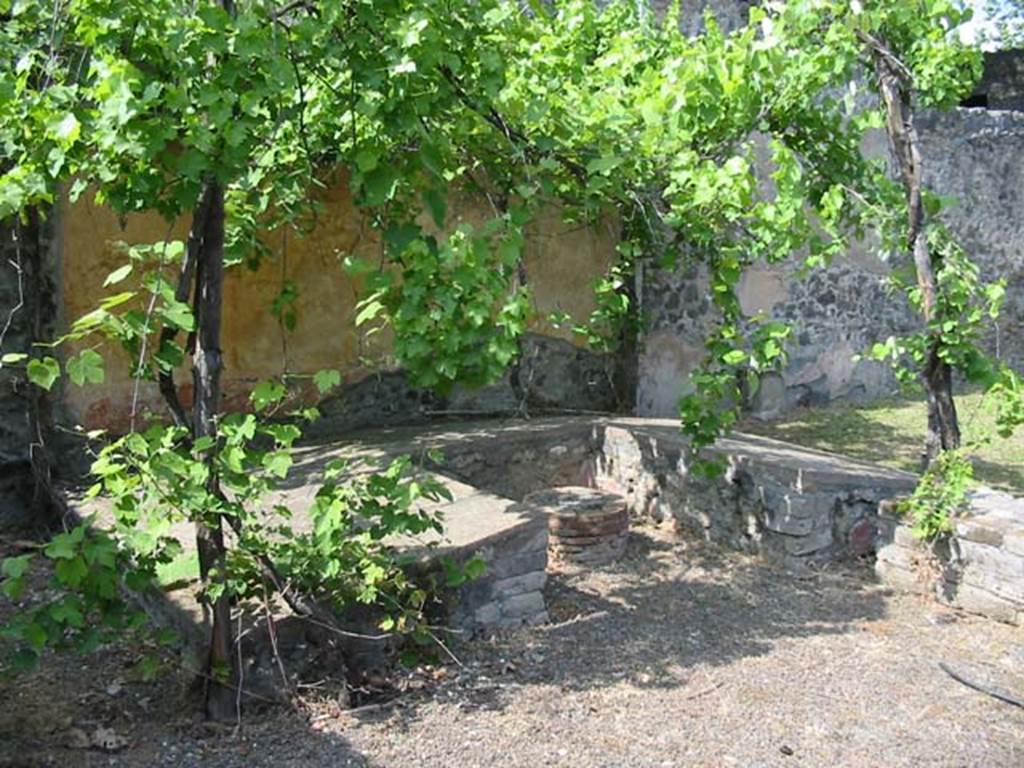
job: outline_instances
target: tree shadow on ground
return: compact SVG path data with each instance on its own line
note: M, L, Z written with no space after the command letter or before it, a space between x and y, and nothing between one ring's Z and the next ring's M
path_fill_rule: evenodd
M924 442L924 423L919 435L912 435L904 430L870 416L871 405L860 409L846 408L832 410L820 409L799 410L786 416L785 421L765 421L751 418L739 425L737 430L790 442L803 447L818 449L862 460L880 463L910 472L919 472Z
M973 455L971 460L976 478L981 478L985 484L1019 495L1024 492L1024 466L1003 464L985 460Z
M46 655L39 670L17 678L0 681L0 694L7 703L18 703L0 710L0 768L41 768L45 766L117 766L121 768L148 768L155 766L190 768L213 765L227 768L305 768L312 765L370 768L379 765L355 749L341 734L315 729L308 720L284 705L246 711L239 726L202 723L194 696L183 693L181 683L172 676L151 682L124 679L124 654L108 650L82 657ZM109 752L88 743L102 730L127 743ZM116 681L117 695L108 692Z
M0 700L7 704L0 709L0 768L41 768L45 766L119 766L127 768L220 766L224 768L303 768L313 765L371 768L375 764L352 747L343 736L318 730L290 707L265 705L247 697L240 725L203 723L201 716L201 693L194 677L176 654L145 642L107 643L88 653L46 651L33 669L13 673L3 667L14 647L13 641L0 635ZM22 599L30 604L50 595L49 571L38 559L31 567L29 585ZM195 619L165 599L161 619L184 627ZM17 608L5 599L0 599L0 627L8 626ZM98 731L106 732L115 748L107 751L94 744ZM158 673L153 679L138 666L142 662L156 662ZM0 560L16 551L0 539Z
M554 685L565 691L579 692L623 684L640 689L671 689L706 685L715 668L770 654L778 643L857 631L855 625L886 617L885 593L868 580L838 569L800 578L752 558L699 542L670 542L633 531L626 560L603 568L599 577L585 573L554 574L545 592L553 623L529 630L504 647L499 641L496 650L525 659L509 689L498 685L471 692L463 709L503 709L510 692L520 685ZM807 645L808 663L815 663L813 643ZM415 705L404 713L406 718L416 718Z

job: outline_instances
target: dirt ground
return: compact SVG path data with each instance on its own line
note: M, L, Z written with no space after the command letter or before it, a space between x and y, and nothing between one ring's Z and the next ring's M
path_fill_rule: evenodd
M33 673L0 683L0 766L273 766L398 768L407 766L629 768L672 766L979 766L991 768L1024 766L1024 711L959 684L938 667L941 661L972 679L1024 695L1024 630L954 612L914 597L893 595L864 577L867 568L833 570L799 579L743 556L706 545L680 542L670 532L644 527L633 531L626 559L598 572L559 573L548 585L552 624L454 647L458 663L395 673L398 695L386 702L347 712L337 708L329 683L306 692L298 704L247 712L238 728L202 724L184 686L172 677L145 683L130 671L138 653L104 648L89 657L51 656ZM98 730L113 749L94 746Z

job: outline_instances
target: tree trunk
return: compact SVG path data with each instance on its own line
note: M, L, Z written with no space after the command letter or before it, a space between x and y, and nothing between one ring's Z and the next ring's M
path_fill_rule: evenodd
M67 512L66 504L53 485L53 472L56 440L52 398L50 393L32 386L29 419L32 438L30 453L33 476L32 508L35 518L48 528L55 528L64 518ZM47 343L53 341L53 318L57 315L52 298L55 294L52 276L47 274L46 244L42 232L44 225L39 210L34 207L27 213L32 239L29 257L27 288L32 302L32 334L37 343Z
M220 343L224 266L223 262L225 213L223 188L212 179L195 212L196 220L203 224L202 241L197 250L194 306L196 326L195 341L192 360L194 399L192 414L192 432L195 439L216 436L216 422L220 401L220 378L222 366ZM237 717L237 673L232 652L231 604L226 585L226 551L222 519L213 512L197 523L197 541L201 575L205 588L214 590L215 597L208 606L211 634L206 670L205 707L207 717L216 720L229 720ZM211 498L219 497L217 476L211 467L209 486ZM216 452L216 446L205 453L205 460L212 465Z
M936 290L933 259L928 246L922 197L922 159L910 101L909 75L904 68L881 43L869 38L879 90L886 110L886 126L893 153L905 192L908 212L907 246L913 257L922 303L923 319L927 325L935 318ZM927 396L928 420L924 460L927 467L941 451L957 449L960 444L960 432L952 388L952 369L939 355L939 339L930 341L927 360L921 378Z

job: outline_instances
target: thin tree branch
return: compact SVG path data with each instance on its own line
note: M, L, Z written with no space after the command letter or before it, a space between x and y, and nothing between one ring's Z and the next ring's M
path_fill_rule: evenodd
M550 157L560 164L580 182L585 182L588 174L584 166L560 153L540 149L520 130L511 125L493 106L483 106L476 102L467 92L450 68L442 65L440 71L459 99L466 106L477 113L511 143L520 146L536 156Z
M212 200L212 187L207 183L194 211L192 222L175 292L175 300L181 303L189 303L194 270L198 257L203 245L204 234ZM179 398L172 369L165 370L160 368L158 372L158 385L177 427L189 426L190 420ZM161 330L157 350L161 349L175 340L179 329L165 324Z

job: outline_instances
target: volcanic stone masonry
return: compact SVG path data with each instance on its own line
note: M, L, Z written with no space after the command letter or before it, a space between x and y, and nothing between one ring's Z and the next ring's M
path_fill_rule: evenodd
M1024 162L1024 50L986 54L984 77L963 107L946 112L921 112L916 116L924 157L925 184L936 193L956 202L943 213L946 223L979 266L984 280L1006 279L1006 300L998 324L985 341L988 351L1019 369L1024 360ZM887 289L890 263L878 256L874 242L857 243L827 268L802 275L798 258L781 265L757 265L747 270L737 287L741 306L748 318L760 313L790 323L795 331L784 371L767 374L748 404L755 414L769 419L799 406L824 404L835 400L868 401L895 391L894 377L886 365L856 358L875 342L916 330L919 323L907 303ZM637 416L673 417L690 371L700 362L707 330L714 319L706 275L700 267L681 270L642 268L636 282L639 302L647 324L638 362ZM693 0L683 3L683 23L689 31L697 32L702 9L711 9L726 30L743 22L752 3L747 0ZM883 133L877 132L865 141L865 153L884 158L889 149Z
M910 522L897 513L897 503L890 501L882 504L878 521L880 532L877 546L876 573L882 581L899 590L932 595L940 602L971 612L1016 625L1024 625L1024 500L987 489L980 489L971 495L968 513L956 521L953 534L932 543L922 542L913 535Z

